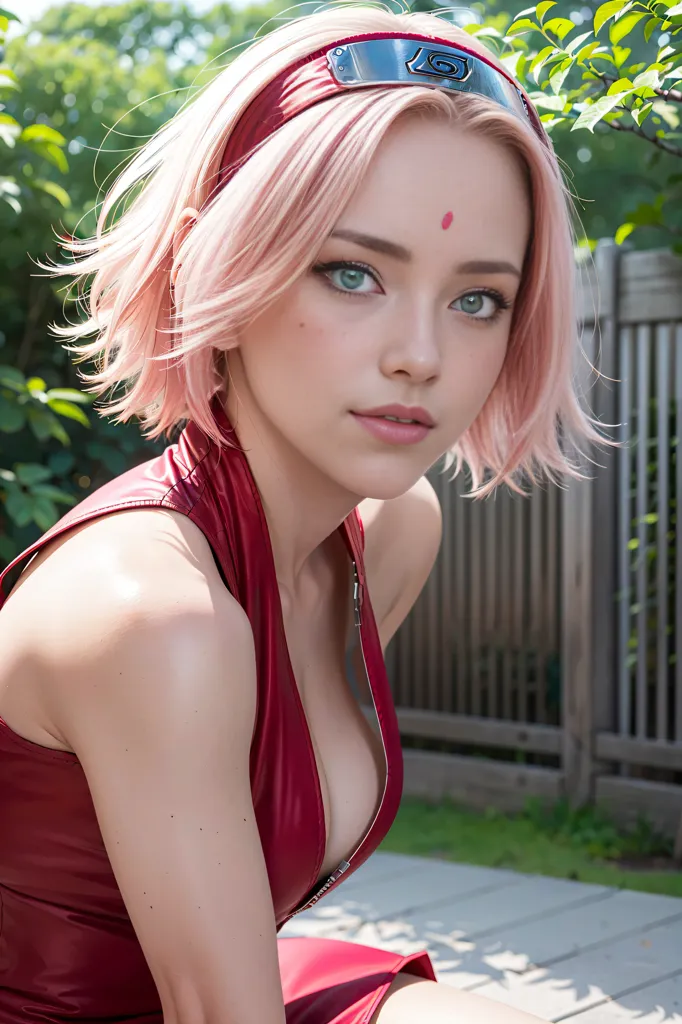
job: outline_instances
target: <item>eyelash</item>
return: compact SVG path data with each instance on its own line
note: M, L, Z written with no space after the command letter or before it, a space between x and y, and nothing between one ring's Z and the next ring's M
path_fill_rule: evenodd
M319 263L313 266L312 271L321 278L326 285L339 295L351 298L367 298L370 293L363 293L343 290L335 286L328 277L329 272L340 269L348 269L361 270L373 279L378 285L379 283L374 272L369 266L357 261L333 261L325 263ZM488 317L477 317L471 316L468 318L486 324L491 324L497 321L504 311L510 308L512 303L508 300L497 290L488 288L474 288L464 293L464 295L479 294L487 296L496 302L497 308L494 314Z

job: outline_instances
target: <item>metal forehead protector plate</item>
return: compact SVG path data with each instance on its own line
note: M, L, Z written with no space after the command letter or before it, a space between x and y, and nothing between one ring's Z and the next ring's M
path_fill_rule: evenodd
M339 85L350 88L377 85L411 84L482 95L500 104L523 118L529 119L529 114L523 95L503 74L486 62L459 48L438 43L433 45L406 38L383 38L347 43L331 48L326 55L330 71Z

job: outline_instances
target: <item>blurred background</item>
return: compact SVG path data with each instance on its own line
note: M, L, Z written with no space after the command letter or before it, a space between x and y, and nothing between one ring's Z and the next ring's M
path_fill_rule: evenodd
M665 0L547 0L524 10L525 0L488 0L438 11L488 43L529 91L553 137L578 213L576 260L584 348L603 376L579 366L588 403L623 446L597 455L586 480L533 488L525 498L503 491L479 503L466 499L466 474L453 483L436 468L431 475L444 507L445 535L440 558L420 601L389 649L388 664L404 737L407 800L388 842L406 852L425 852L682 894L678 864L682 857L682 597L678 594L682 552L677 543L677 507L682 498L682 466L676 460L682 398L682 84L682 5ZM92 409L70 357L50 334L49 324L79 317L73 297L43 275L32 260L58 256L57 234L91 235L103 195L126 160L206 81L231 59L231 48L316 5L178 2L60 3L4 0L12 9L0 9L0 484L0 567L8 563L74 504L113 476L161 451L164 444L144 441L136 424L113 427ZM437 10L428 0L417 0L411 10Z

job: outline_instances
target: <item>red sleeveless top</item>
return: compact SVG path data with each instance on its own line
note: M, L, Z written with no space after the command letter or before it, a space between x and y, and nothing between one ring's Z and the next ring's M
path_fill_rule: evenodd
M74 526L116 510L157 507L186 514L205 534L227 587L249 615L255 642L258 693L257 716L249 763L253 801L279 928L360 866L385 836L397 812L402 786L402 762L399 733L374 617L364 582L362 526L355 510L340 528L354 566L356 621L388 765L386 783L376 818L354 852L323 885L318 882L326 844L323 804L313 747L288 654L271 545L260 497L246 458L238 447L218 447L191 422L161 455L119 476L82 501L0 574L0 608L29 557ZM0 718L0 1021L134 1020L135 1024L162 1020L159 997L114 878L98 826L86 778L76 755L43 747L17 735ZM214 417L227 441L235 445L236 437L217 397L212 403Z

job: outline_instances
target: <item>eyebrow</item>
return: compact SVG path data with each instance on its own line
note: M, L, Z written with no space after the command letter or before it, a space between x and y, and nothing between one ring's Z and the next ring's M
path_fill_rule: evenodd
M412 262L412 254L408 249L396 243L349 229L335 229L329 237L349 241L368 249L384 254L406 263ZM521 272L515 265L506 261L490 260L471 260L459 265L456 269L459 274L508 274L521 278Z

